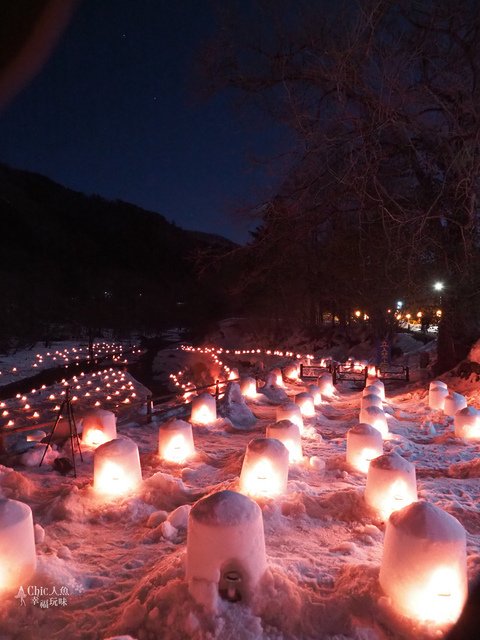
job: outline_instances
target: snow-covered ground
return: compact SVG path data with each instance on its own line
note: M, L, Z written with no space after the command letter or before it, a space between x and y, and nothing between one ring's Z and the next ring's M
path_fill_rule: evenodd
M7 638L102 638L130 634L133 638L172 640L191 638L198 640L310 639L353 640L419 639L441 637L443 630L398 616L380 587L378 579L386 524L364 502L365 475L349 468L345 460L346 430L358 423L361 392L345 384L337 389L337 396L316 408L315 416L305 419L306 430L302 439L304 461L290 466L287 493L274 499L261 499L268 566L252 605L224 600L217 614L209 614L191 597L185 577L186 530L189 508L201 497L227 488L236 491L246 445L276 420L276 407L255 399L247 402L258 420L252 432L232 431L220 420L209 426L193 426L197 456L181 466L164 462L157 455L158 422L148 425L141 413L119 411L118 432L133 439L139 446L144 481L136 494L113 500L101 499L92 489L93 451L85 447L83 464L77 458L78 478L58 476L49 466L0 468L0 490L3 495L30 504L36 525L38 565L36 574L24 588L27 595L24 607L14 593L0 599L1 636ZM389 435L384 442L384 452L396 452L416 466L419 499L428 500L457 518L467 530L468 575L471 582L480 573L479 444L455 439L450 418L429 410L427 384L416 381L408 385L394 383L386 388ZM445 377L450 388L465 394L471 406L480 407L478 382ZM179 355L165 351L164 365L171 361L180 386L186 382ZM240 373L246 373L245 355L232 352L223 359L231 369L240 363ZM255 354L255 371L274 367L274 355ZM306 389L304 383L286 383L286 393L291 397ZM35 595L33 587L44 587L63 596Z

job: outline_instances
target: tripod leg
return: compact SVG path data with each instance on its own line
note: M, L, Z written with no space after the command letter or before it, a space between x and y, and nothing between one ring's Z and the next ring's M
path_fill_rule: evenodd
M70 441L72 457L72 462L74 475L75 479L77 476L76 469L75 454L74 445L73 422L72 424L73 415L72 410L71 403L70 400L67 404L67 411L69 426L70 437Z
M80 441L78 433L77 428L75 417L73 412L73 408L71 408L71 412L74 430L74 436L76 440L77 445L80 456L81 461L83 462L83 457L81 449Z
M47 439L45 449L38 467L42 466L43 461L45 457L52 440L55 430L62 416L62 414L66 401L67 400L64 400L61 405L56 418L54 425L50 434Z

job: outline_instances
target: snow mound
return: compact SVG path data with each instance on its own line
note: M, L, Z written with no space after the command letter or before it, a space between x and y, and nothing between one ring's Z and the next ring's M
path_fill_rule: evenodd
M410 471L412 466L411 463L406 460L394 451L390 453L384 454L378 457L371 461L370 465L376 468L388 470L403 471L407 473Z
M24 500L30 497L35 492L35 484L34 480L28 479L25 475L10 468L0 465L0 496L12 499Z
M234 526L238 523L252 521L258 518L258 513L260 509L256 502L239 493L227 490L215 493L202 499L194 505L191 511L191 517L200 522L222 526Z
M256 423L256 418L246 403L241 391L239 384L233 382L228 384L224 398L221 404L221 414L230 420L236 430L250 430Z
M390 516L390 520L395 527L406 535L418 538L422 538L438 542L454 540L465 535L464 529L457 519L431 503L424 501L417 501L400 510L395 512Z

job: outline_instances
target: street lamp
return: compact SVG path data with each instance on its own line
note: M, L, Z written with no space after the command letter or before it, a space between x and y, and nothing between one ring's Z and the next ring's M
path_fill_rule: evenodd
M433 285L433 289L437 292L438 292L438 303L440 307L442 303L442 292L444 288L444 283L440 281L436 281Z

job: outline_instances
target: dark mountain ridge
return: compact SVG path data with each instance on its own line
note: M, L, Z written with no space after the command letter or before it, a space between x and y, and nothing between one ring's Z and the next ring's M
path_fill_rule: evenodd
M161 215L122 201L110 201L98 196L88 196L65 187L39 174L19 170L0 164L0 273L4 313L0 323L0 331L3 335L44 334L59 324L100 329L108 327L120 331L151 329L175 322L185 322L195 314L200 314L199 321L221 307L219 296L208 279L200 282L196 274L195 259L199 253L222 253L236 245L221 236L181 229ZM211 298L212 302L210 312L208 302Z

